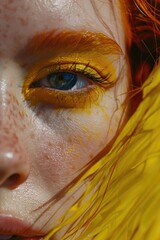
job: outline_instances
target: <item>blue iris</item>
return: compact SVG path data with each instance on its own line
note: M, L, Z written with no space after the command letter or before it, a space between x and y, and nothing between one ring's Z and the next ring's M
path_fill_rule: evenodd
M72 89L77 82L77 75L75 74L64 72L59 72L55 73L52 73L47 76L47 79L50 86L50 88L52 88L60 90L68 90Z

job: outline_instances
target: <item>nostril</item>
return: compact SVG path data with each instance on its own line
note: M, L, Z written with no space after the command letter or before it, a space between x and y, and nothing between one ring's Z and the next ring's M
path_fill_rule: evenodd
M11 149L13 148L8 149L8 147L6 147L2 149L0 149L0 189L1 187L4 188L13 189L18 187L18 186L24 182L25 182L28 177L30 170L30 163L27 155L25 151L20 147L16 145L16 149Z
M13 174L9 177L8 178L5 183L5 186L8 186L10 188L14 188L15 185L19 184L20 181L21 183L21 178L19 174Z
M9 182L16 182L20 180L20 175L18 174L12 174L8 179Z

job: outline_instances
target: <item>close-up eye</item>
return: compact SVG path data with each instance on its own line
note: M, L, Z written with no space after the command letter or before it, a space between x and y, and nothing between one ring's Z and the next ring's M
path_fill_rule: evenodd
M57 90L61 90L65 91L70 90L78 90L84 88L89 84L88 80L87 80L83 77L74 73L66 72L54 72L56 73L52 73L45 77L37 81L33 82L30 86L30 88L36 88L40 87L53 89Z
M114 67L111 61L109 61L105 58L103 61L103 65L98 63L101 61L99 59L95 62L84 59L77 61L72 57L62 57L64 58L52 59L52 58L42 62L34 65L27 71L28 73L24 81L23 90L23 94L26 101L32 105L36 105L41 103L50 104L57 108L78 108L87 107L91 105L91 103L97 103L98 99L102 97L103 93L113 86L116 81L116 75Z

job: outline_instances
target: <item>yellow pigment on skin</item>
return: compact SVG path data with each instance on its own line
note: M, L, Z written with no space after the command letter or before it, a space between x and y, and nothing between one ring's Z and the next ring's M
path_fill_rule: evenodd
M34 64L28 69L28 73L25 79L22 92L26 101L28 101L33 105L40 103L44 103L51 104L57 108L80 108L89 106L92 103L96 103L104 91L111 87L116 83L117 79L117 75L115 67L113 63L119 60L118 56L106 56L97 51L97 49L95 49L90 52L81 52L83 53L76 52L66 56L60 56L47 58ZM90 85L82 89L71 91L65 91L48 88L30 88L31 83L47 77L50 74L56 72L69 72L80 76L86 78ZM93 77L100 80L90 80L86 75L86 73Z
M160 110L159 106L160 98L160 67L159 64L143 86L143 99L137 110L130 119L112 147L109 153L102 158L86 172L70 191L74 194L78 186L84 184L86 189L82 196L65 214L57 223L55 228L55 222L53 225L53 230L44 238L47 240L49 239L65 226L70 226L66 232L61 238L63 240L71 240L69 239L84 240L123 240L127 239L142 240L159 240L160 238L160 184L160 143L159 139L160 133ZM97 190L93 191L97 186Z

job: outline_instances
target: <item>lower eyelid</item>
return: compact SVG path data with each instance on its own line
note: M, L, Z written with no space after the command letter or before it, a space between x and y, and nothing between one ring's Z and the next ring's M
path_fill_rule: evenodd
M61 108L78 108L91 107L92 103L97 103L104 92L105 91L101 88L96 86L92 86L82 90L70 91L67 93L53 90L47 89L31 89L26 91L28 92L24 92L25 100L29 102L32 106L36 105L40 103L52 104L54 106L52 107Z

